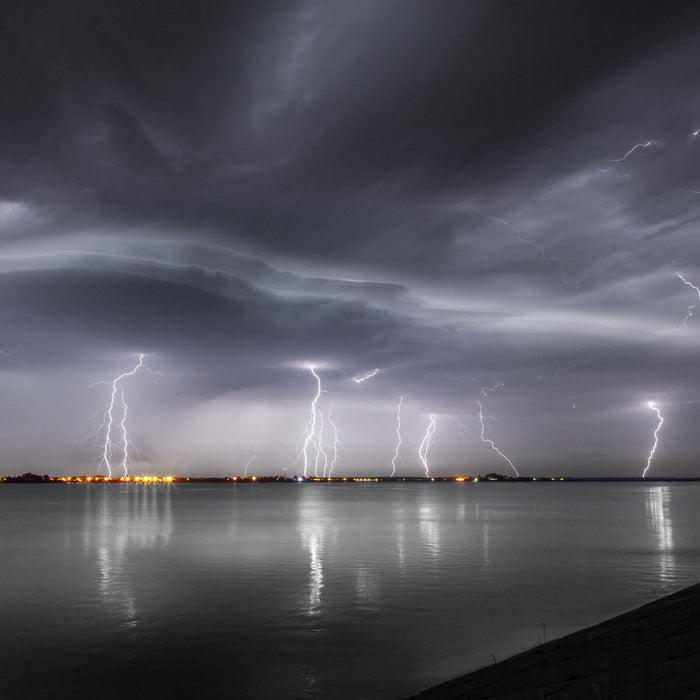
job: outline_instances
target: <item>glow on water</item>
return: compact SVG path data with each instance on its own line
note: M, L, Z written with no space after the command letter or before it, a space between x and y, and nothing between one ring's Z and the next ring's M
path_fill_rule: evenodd
M138 691L140 696L282 698L398 698L536 644L593 623L698 580L700 557L695 542L700 516L696 506L700 484L473 483L468 480L449 483L293 483L161 484L146 489L143 483L12 485L0 487L0 526L3 563L0 586L6 612L0 654L4 683L11 697L124 697Z

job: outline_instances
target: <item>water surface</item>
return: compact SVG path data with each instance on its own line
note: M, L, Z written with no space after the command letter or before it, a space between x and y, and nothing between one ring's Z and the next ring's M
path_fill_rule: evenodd
M333 484L5 485L0 488L0 597L3 613L0 660L4 698L99 697L396 699L557 636L591 624L698 580L699 485L538 483Z

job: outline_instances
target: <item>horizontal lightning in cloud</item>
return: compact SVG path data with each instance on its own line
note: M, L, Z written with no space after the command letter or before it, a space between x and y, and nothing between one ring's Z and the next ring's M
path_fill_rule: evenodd
M546 377L542 373L538 375L538 379L546 381L551 381L556 382L560 380L561 374L569 371L578 367L586 364L590 364L590 361L585 359L577 362L571 365L563 367L556 368L552 377Z
M491 393L495 391L499 388L506 385L502 382L498 381L491 387L481 387L481 394L484 396L488 396L488 393Z
M525 238L522 232L517 228L508 222L494 217L487 217L491 221L506 227L515 233L520 243L534 248L539 251L542 260L547 262L556 264L560 271L560 276L563 283L568 286L577 286L567 280L563 264L559 257L548 255L545 249L542 245Z
M376 368L369 373L363 376L354 377L353 380L356 383L362 383L374 377L379 373L379 369Z
M5 359L16 363L26 367L26 362L16 356L13 352L5 351L0 349L0 357L5 358Z
M624 161L629 157L636 151L641 148L645 149L651 147L654 143L654 141L650 140L643 143L636 144L631 148L622 156L618 158L606 159L605 158L606 162L620 162Z

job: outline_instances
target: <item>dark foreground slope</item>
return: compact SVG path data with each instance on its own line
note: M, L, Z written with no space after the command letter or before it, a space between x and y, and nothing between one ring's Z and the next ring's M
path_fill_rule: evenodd
M516 698L521 699L626 699L659 698L670 699L691 698L700 700L700 583L595 626L542 645L503 661L419 693L410 700L450 700L460 698L471 700Z

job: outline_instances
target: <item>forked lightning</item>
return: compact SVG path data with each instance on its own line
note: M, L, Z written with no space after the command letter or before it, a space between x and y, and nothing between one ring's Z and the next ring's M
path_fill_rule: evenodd
M430 477L429 466L427 457L431 444L432 438L436 428L437 414L432 413L430 416L429 422L426 433L419 447L418 452L419 458L425 470L426 477Z

